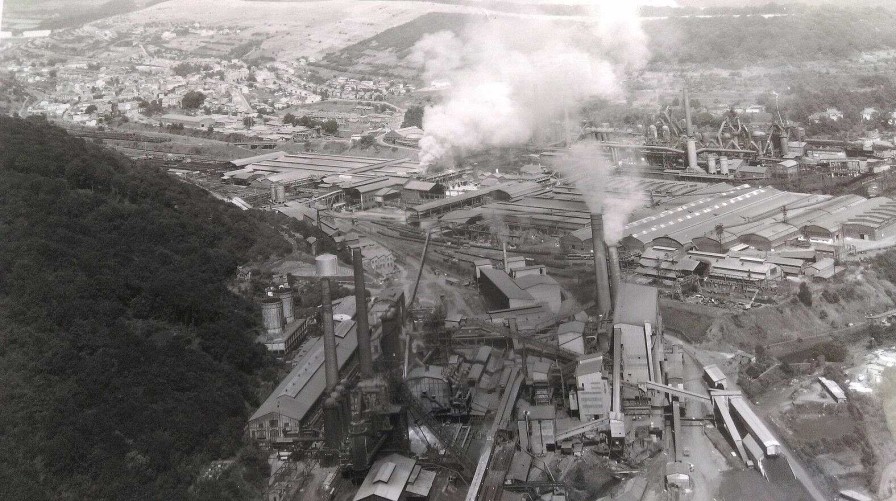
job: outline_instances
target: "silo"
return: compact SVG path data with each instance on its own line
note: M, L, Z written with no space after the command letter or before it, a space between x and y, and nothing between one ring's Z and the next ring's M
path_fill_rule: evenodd
M269 336L283 336L283 304L279 298L268 296L261 302L263 325Z
M729 162L727 156L721 156L719 159L721 174L724 175L729 175Z
M710 154L707 158L707 170L709 174L716 174L717 170L717 156Z
M658 132L657 128L655 124L650 124L648 127L648 137L653 140L656 140L658 137Z
M282 303L282 310L285 323L289 323L293 322L295 318L294 315L293 292L291 289L281 289L277 291L276 295Z

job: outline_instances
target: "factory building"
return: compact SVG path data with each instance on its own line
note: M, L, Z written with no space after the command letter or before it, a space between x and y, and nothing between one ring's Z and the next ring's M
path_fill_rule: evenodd
M300 431L306 417L325 389L324 358L324 341L322 337L312 339L301 346L295 358L296 365L255 412L250 418L247 427L249 437L256 440L270 443ZM350 318L338 322L335 328L337 357L339 369L343 368L353 356L357 347L357 335L353 318L355 314L355 304L354 297L346 297L333 308L334 318Z
M362 210L368 209L378 205L377 198L379 192L383 189L387 189L391 188L398 189L403 185L408 182L407 179L396 177L376 177L372 178L361 179L343 184L342 188L346 204L352 206L357 206Z
M400 501L418 499L427 499L436 477L435 472L422 469L415 459L398 454L391 454L374 462L360 487L353 498L354 501Z
M453 394L450 379L446 376L444 366L428 365L423 367L416 367L408 373L407 384L410 391L428 412L435 412L449 408Z
M159 117L159 121L162 126L170 126L179 125L186 128L207 129L215 125L215 119L209 116L194 116L175 114L166 114Z
M409 180L401 187L400 196L402 203L407 206L411 206L418 205L426 201L438 199L445 197L445 188L442 184L432 182L416 180Z
M524 290L512 280L506 272L492 268L479 268L479 285L480 293L485 301L487 306L491 310L495 310L513 308L524 306L529 306L535 304L535 300L532 295Z
M562 323L558 326L557 333L558 344L561 348L583 355L585 354L585 322L575 320Z
M887 202L859 215L853 216L843 224L843 232L845 237L863 240L878 240L896 235L896 201L887 199Z
M536 303L544 304L552 313L559 313L562 300L561 286L554 278L548 275L536 274L531 275L526 275L513 279L518 287L530 295Z

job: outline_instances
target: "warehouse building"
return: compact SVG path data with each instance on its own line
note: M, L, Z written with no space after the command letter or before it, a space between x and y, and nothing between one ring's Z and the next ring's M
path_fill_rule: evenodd
M203 129L207 129L215 125L215 119L209 116L193 116L177 114L166 114L159 117L159 121L162 126L182 126L186 128Z
M489 310L498 310L532 305L536 303L532 295L524 290L502 270L491 268L479 268L479 286L480 292Z
M435 472L425 470L418 464L416 459L393 453L374 462L360 487L353 498L354 501L400 501L418 499L427 499L431 490L436 477Z
M441 199L445 197L445 187L439 183L416 180L413 179L406 182L401 189L400 192L402 203L408 206L414 206L429 200Z
M297 363L294 367L249 419L247 430L250 438L267 443L274 443L300 431L309 412L323 393L325 386L323 337L316 337L302 344L295 359ZM334 327L337 343L337 359L340 371L354 355L357 345L357 337L354 320L338 321ZM355 315L355 306L354 297L350 296L340 301L333 309L334 318L346 318L353 319Z
M843 233L845 237L863 240L878 240L896 235L896 201L886 199L887 201L870 210L858 215L853 216L843 224Z

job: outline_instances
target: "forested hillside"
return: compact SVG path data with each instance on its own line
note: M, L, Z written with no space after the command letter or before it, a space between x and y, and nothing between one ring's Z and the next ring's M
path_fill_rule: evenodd
M272 250L290 248L274 228L155 169L140 167L37 119L0 118L0 499L134 499L237 498L245 486L197 482L197 475L210 460L229 457L240 447L245 415L255 403L253 376L268 362L263 347L253 342L257 319L250 304L225 288L238 263L266 257Z

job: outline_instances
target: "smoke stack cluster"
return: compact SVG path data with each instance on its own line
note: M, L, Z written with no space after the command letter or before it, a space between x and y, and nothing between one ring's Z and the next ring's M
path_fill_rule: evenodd
M596 282L596 295L599 314L605 319L609 318L609 314L614 308L619 289L621 278L621 272L618 247L616 243L607 244L602 214L591 213L592 241L594 252L594 258Z
M372 352L367 308L366 291L364 275L362 251L360 248L354 248L352 252L354 275L356 306L356 327L359 355L359 366L361 377L366 379L374 376L373 369Z

